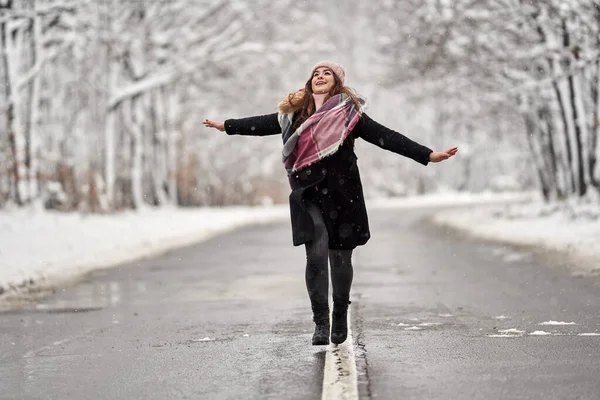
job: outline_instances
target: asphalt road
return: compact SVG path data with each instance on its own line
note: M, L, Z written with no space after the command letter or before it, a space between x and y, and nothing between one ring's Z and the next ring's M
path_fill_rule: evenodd
M154 259L91 274L77 285L23 308L0 314L0 399L321 399L326 348L310 346L312 323L303 279L304 249L291 247L288 222L242 229ZM559 265L547 265L528 252L478 241L423 223L425 211L379 210L370 212L373 239L354 253L355 279L352 296L352 326L360 398L389 399L600 399L600 289L595 278L575 278Z

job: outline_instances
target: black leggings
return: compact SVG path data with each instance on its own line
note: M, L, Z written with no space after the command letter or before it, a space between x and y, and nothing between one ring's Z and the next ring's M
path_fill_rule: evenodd
M330 250L328 232L320 208L312 203L308 203L307 208L312 218L314 225L314 235L313 240L305 244L307 261L305 275L306 285L313 310L322 310L328 308L328 296L329 284L328 257L331 267L331 275L334 303L347 304L349 297L353 276L353 269L351 261L352 250Z

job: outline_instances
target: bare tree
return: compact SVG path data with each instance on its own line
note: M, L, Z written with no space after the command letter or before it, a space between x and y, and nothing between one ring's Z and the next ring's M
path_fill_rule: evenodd
M598 2L591 0L569 4L557 0L524 2L515 0L489 1L462 0L458 1L428 0L421 2L390 3L383 19L397 31L397 37L384 44L391 54L390 61L396 63L403 59L408 68L391 70L390 78L396 82L410 82L420 90L421 99L435 92L452 102L460 101L466 87L471 96L475 96L484 110L480 115L490 115L500 102L510 108L510 103L514 103L512 114L524 118L520 134L525 134L541 190L548 199L557 199L572 195L584 198L597 184L596 158L598 154L596 117L598 106L598 35L599 31ZM473 114L454 114L453 119L474 118ZM403 23L395 23L392 19L402 15Z

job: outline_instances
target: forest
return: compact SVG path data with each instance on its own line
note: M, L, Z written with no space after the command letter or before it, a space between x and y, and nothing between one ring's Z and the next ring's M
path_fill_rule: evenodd
M0 208L40 205L51 210L103 213L149 207L284 203L289 191L281 159L281 137L233 137L202 127L204 118L223 119L275 112L279 99L304 85L316 60L332 59L345 65L349 85L368 98L368 113L379 122L430 147L459 146L459 155L443 168L421 166L365 143L357 145L367 196L389 197L451 190L472 192L537 190L548 203L576 199L598 204L600 191L600 0L390 0L362 1L169 0L0 0L0 139Z

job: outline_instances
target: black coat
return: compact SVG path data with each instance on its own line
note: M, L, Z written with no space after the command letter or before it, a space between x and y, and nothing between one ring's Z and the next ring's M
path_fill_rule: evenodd
M367 214L357 162L357 157L354 152L354 142L356 138L361 138L382 148L410 158L424 165L428 164L431 150L380 124L363 114L351 133L336 153L304 169L289 177L292 191L289 197L293 240L295 246L303 244L312 240L314 228L312 220L306 209L306 202L310 201L318 205L323 213L329 236L329 248L349 250L366 243L370 237ZM240 135L263 136L281 134L281 128L278 122L277 113L238 119L229 119L225 121L225 132L230 135Z

